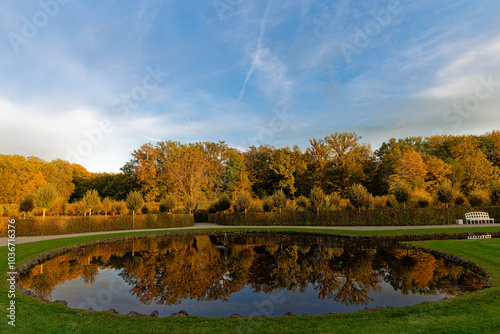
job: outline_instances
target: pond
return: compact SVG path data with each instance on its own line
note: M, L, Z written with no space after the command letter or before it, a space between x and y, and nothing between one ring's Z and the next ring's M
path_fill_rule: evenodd
M71 308L102 310L114 309L122 315L134 310L145 315L157 310L160 316L168 316L183 309L190 315L209 317L226 317L236 313L245 316L281 316L288 312L298 315L306 313L310 315L349 312L376 307L396 307L443 299L482 288L483 281L480 275L459 265L420 250L409 249L394 241L384 241L336 239L330 236L295 235L283 233L245 233L231 234L215 233L211 234L172 235L134 240L123 240L79 248L35 266L19 278L19 285L51 300L66 300Z

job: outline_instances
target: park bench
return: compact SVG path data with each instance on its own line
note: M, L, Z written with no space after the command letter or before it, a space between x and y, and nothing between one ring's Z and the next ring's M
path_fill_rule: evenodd
M470 224L477 223L494 223L494 219L489 217L489 214L485 212L468 212L470 213L465 213L466 222L467 224L472 223Z

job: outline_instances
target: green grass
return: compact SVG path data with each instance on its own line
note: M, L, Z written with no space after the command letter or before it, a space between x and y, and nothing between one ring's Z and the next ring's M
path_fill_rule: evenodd
M295 317L288 318L284 317L257 319L236 319L222 318L218 319L191 317L178 319L168 318L128 318L123 315L113 315L101 312L92 312L70 309L58 304L44 302L18 293L16 299L16 328L7 325L6 310L9 300L7 296L6 273L7 262L6 247L0 248L0 279L6 283L0 284L1 333L178 333L315 333L319 332L326 333L494 333L500 330L500 239L486 239L482 240L425 241L413 243L419 246L429 247L456 254L469 259L485 267L492 277L495 287L444 301L394 309L386 309L375 312L367 311L325 316ZM112 237L131 235L149 234L149 232L136 232L58 239L18 245L16 250L17 264L21 264L41 253L55 248ZM381 231L360 231L326 230L304 228L299 231L305 231L360 235L432 233L442 233L443 229ZM445 231L456 232L483 231L495 231L499 228L468 227ZM287 230L280 228L274 228L271 230ZM294 231L299 229L288 229Z

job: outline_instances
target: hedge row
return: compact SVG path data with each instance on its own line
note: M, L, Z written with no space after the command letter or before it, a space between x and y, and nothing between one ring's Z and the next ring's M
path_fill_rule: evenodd
M356 210L349 210L321 212L317 214L311 211L288 211L284 210L281 214L277 212L220 213L212 214L208 215L208 222L221 225L245 226L287 225L306 226L403 226L430 225L439 225L456 224L456 219L463 219L465 224L465 212L480 211L488 212L490 217L500 219L500 207L470 208L452 207L454 208L407 208L406 210L402 208L394 208L367 210L360 213Z
M46 217L44 221L41 217L19 218L15 218L15 226L16 236L30 236L53 235L90 232L123 230L136 229L143 229L164 228L194 226L194 220L193 215L183 214L147 214L145 215L136 215L134 225L132 215L115 215L86 217L80 216L56 216ZM0 236L3 237L7 236L7 230L8 218L0 218Z

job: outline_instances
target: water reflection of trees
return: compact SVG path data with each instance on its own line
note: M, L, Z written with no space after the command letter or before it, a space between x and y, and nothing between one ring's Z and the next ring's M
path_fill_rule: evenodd
M165 239L147 239L81 249L50 260L33 268L29 275L21 276L19 284L48 298L54 287L68 280L79 278L86 284L92 284L101 269L112 269L121 271L119 275L131 286L131 292L146 304L154 303L168 305L178 304L183 299L194 299L200 301L226 300L234 293L248 286L255 292L275 292L284 289L291 291L304 291L312 285L321 300L329 299L347 305L365 305L371 301L370 294L381 291L381 282L387 282L395 289L404 293L434 294L443 293L454 295L458 293L458 284L468 285L470 289L480 288L483 282L480 276L457 265L421 251L397 248L389 242L382 244L358 243L330 238L304 237L281 235L268 236L249 235L229 237L228 249L222 248L223 236L196 236Z

